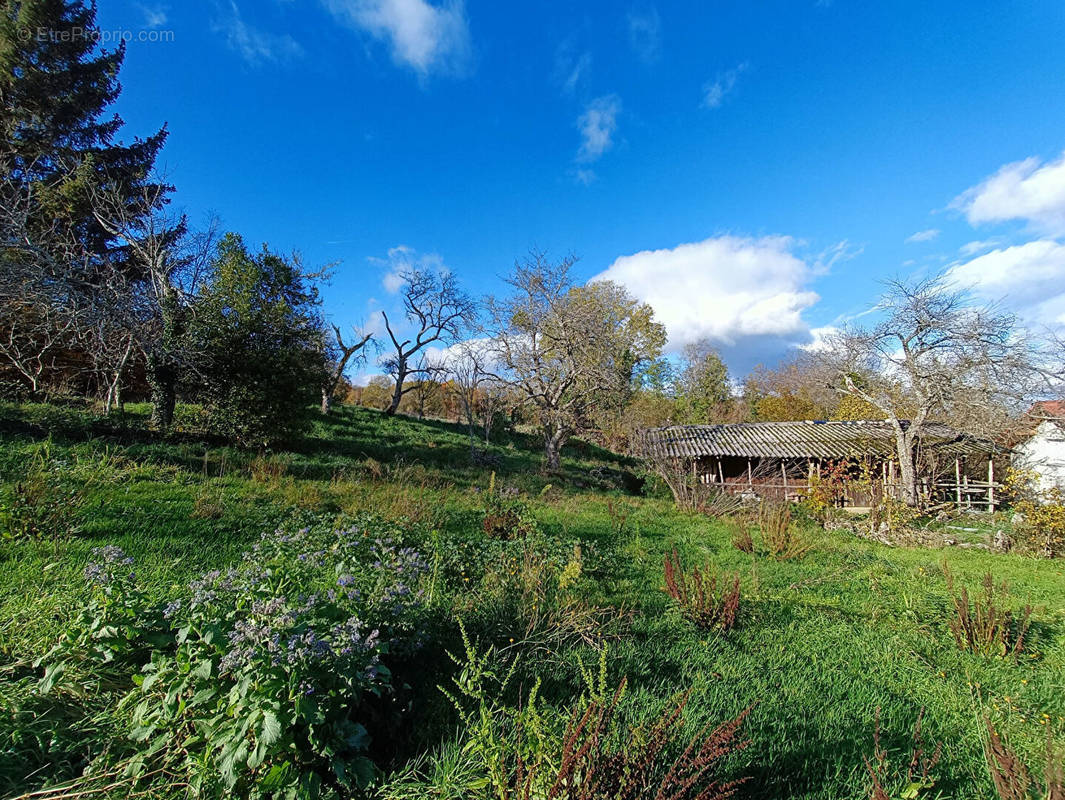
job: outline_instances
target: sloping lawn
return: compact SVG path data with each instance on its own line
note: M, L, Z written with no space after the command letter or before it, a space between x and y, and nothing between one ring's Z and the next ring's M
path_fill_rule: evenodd
M726 522L677 512L667 499L626 494L634 464L588 445L570 447L562 475L540 475L538 441L520 435L499 437L474 466L465 429L448 423L391 418L363 409L341 409L288 450L249 454L205 440L192 431L161 440L144 430L144 408L119 419L100 419L75 408L0 406L0 489L7 532L0 549L0 794L14 795L74 777L125 733L111 697L92 696L50 704L34 692L41 670L32 663L49 649L89 596L82 573L101 545L118 545L134 560L138 582L160 603L202 573L236 564L245 550L296 512L323 519L366 512L405 523L412 541L434 565L435 635L404 690L408 720L376 736L373 752L383 786L413 758L423 767L416 781L433 784L429 762L461 751L465 734L438 688L455 668L444 653L461 651L457 622L461 618L481 645L499 647L503 661L518 659L515 704L539 678L541 702L565 708L582 689L581 668L600 659L600 650L573 637L523 638L524 606L489 606L497 559L539 552L579 553L580 574L569 597L602 612L607 672L612 683L628 679L627 714L649 720L675 693L692 689L687 712L692 722L721 722L753 707L743 729L752 744L725 764L731 777L747 776L746 797L847 798L867 796L876 716L882 744L904 772L912 750L912 732L920 714L927 751L942 743L942 755L917 797L986 798L994 795L983 755L984 717L988 716L1031 763L1039 765L1049 731L1060 738L1065 730L1065 580L1061 563L967 549L896 549L805 526L812 549L800 559L780 561L735 549ZM1035 607L1027 645L1015 660L959 650L948 627L952 606L948 578L975 591L987 570L1010 585L1010 605ZM706 563L741 576L739 625L726 635L702 631L680 617L663 590L663 558L675 548L686 565ZM487 543L482 527L487 491L492 482L497 492L512 486L526 500L540 532L529 542Z

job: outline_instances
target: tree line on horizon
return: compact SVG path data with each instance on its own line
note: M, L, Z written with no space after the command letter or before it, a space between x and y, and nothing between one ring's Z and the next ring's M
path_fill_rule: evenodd
M110 412L130 398L150 400L152 426L163 432L172 426L178 400L203 406L206 429L245 446L266 446L301 433L314 403L327 415L336 399L396 412L463 420L488 438L495 420L532 426L542 434L546 467L558 470L566 441L579 434L624 451L638 429L674 424L805 419L882 419L893 425L904 484L914 485L913 451L924 424L946 420L965 431L995 437L1017 420L1026 402L1060 384L1061 342L1032 337L1008 313L974 304L965 291L936 279L888 284L876 326L843 330L816 351L798 351L783 363L734 381L711 342L690 343L678 356L663 356L668 335L650 307L610 280L578 285L572 278L573 257L554 259L536 250L514 263L504 295L475 299L451 272L413 267L400 275L401 314L382 313L382 333L345 332L326 318L321 301L330 269L310 269L297 256L249 246L237 232L221 232L217 221L198 228L170 207L174 188L155 169L167 128L125 145L118 138L123 120L106 112L117 98L124 47L104 51L90 37L23 37L22 30L95 28L95 7L84 2L29 1L5 5L0 30L0 390L8 398L38 400L67 395L95 398ZM346 376L376 355L385 374L358 388Z

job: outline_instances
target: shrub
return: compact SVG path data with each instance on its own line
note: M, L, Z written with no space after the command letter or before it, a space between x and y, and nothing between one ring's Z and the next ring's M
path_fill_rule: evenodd
M1007 496L1012 500L1014 511L1020 514L1020 522L1016 527L1016 532L1022 544L1031 550L1045 557L1058 557L1065 553L1065 492L1060 487L1040 488L1038 476L1034 472L1019 470L1010 470L1005 481Z
M1013 611L1002 607L1000 597L1008 594L1008 588L1004 582L996 589L992 575L989 571L983 578L983 599L970 601L966 587L962 586L959 594L952 596L954 611L949 626L960 649L982 654L1014 657L1024 649L1024 640L1029 627L1032 610L1031 605L1026 605L1015 618ZM948 587L953 592L953 578L947 571Z
M771 556L779 560L800 558L811 549L811 544L804 539L792 523L792 511L789 504L764 502L759 506L758 521L764 545Z
M892 760L888 752L881 742L880 710L877 706L874 730L874 749L872 758L862 757L871 781L870 800L891 800L896 797L906 800L915 800L927 790L931 790L936 785L932 772L939 762L942 752L942 743L937 743L931 754L927 752L922 733L923 707L919 714L912 735L913 744L910 752L906 757L906 769L902 769L898 762Z
M986 717L984 721L988 736L984 746L985 757L997 795L1002 800L1065 800L1065 773L1061 756L1054 748L1048 734L1044 773L1041 783L1033 777L1029 768L1014 750L1003 740L990 721Z
M205 410L209 430L243 446L261 446L294 438L309 427L308 406L313 403L326 372L323 335L317 287L296 259L276 255L265 248L252 254L237 234L226 234L219 243L189 333L190 344L198 354L201 383L195 387Z
M808 476L809 493L804 501L814 516L823 520L846 496L847 485L851 480L848 475L848 464L843 461L829 462L825 464L819 474Z
M696 566L686 573L675 549L664 558L664 575L667 592L683 616L702 629L726 632L735 626L740 601L740 580L738 575L721 575L719 588L719 577L708 562L703 568Z
M485 509L482 529L489 537L501 539L524 538L540 529L528 502L521 497L517 488L504 488L497 491L495 487L495 473L492 473L489 488L485 495Z
M880 499L874 506L870 521L875 533L881 523L885 523L891 532L900 532L912 527L922 514L918 508L910 506L900 499L880 492Z
M44 661L48 665L40 688L49 691L66 672L105 674L118 685L125 678L126 694L118 705L131 717L130 737L135 745L122 767L127 774L184 784L200 796L315 797L366 787L375 771L368 757L368 699L391 691L391 674L383 660L390 654L419 648L421 627L421 584L428 567L419 553L394 541L388 528L366 516L337 531L323 525L266 534L234 569L209 572L164 606L149 605L137 585L128 558L116 548L104 548L85 574L95 585L94 600Z

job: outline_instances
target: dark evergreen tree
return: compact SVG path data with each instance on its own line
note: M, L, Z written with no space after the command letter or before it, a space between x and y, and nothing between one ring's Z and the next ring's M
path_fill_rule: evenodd
M165 127L150 137L125 144L116 140L123 120L107 111L120 92L118 74L126 52L122 45L112 51L100 48L95 3L58 0L0 0L0 307L0 333L16 333L17 344L7 356L9 363L29 352L42 372L56 367L58 351L68 366L93 359L84 346L84 333L115 309L108 306L121 301L129 311L129 294L115 282L144 280L148 267L137 260L136 249L100 222L94 203L103 189L124 206L124 217L154 212L166 204L168 188L151 184L154 161L166 138ZM145 197L153 198L154 208L144 208Z

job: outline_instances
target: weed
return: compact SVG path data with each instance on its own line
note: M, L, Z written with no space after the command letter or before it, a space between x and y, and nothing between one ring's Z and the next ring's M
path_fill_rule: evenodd
M191 517L195 519L218 519L222 517L225 511L225 506L221 499L204 487L197 492Z
M682 735L684 710L691 696L690 690L681 694L648 729L630 728L627 732L619 731L618 707L625 692L627 682L623 679L609 700L597 696L573 708L564 734L558 767L546 796L563 800L595 800L606 797L653 797L660 800L722 800L733 796L744 779L722 782L712 778L713 772L725 757L748 746L749 742L738 737L739 730L749 713L749 709L712 730L707 725L691 738L679 756L671 762L665 754ZM540 796L534 789L539 765L523 765L519 762L515 782L522 800Z
M1016 657L1024 648L1025 637L1029 628L1032 611L1031 605L1026 605L1015 618L1013 612L1002 605L1000 597L1009 595L1005 582L996 588L992 575L987 571L982 581L983 599L971 601L966 587L962 586L959 594L952 596L954 612L949 625L959 648L976 653L1006 657ZM947 573L948 587L953 593L953 579L948 569Z
M1041 784L1032 775L1031 771L1017 753L1005 742L989 720L984 719L987 736L984 747L985 757L997 795L1002 800L1065 800L1065 770L1061 754L1056 752L1048 732L1046 755Z
M64 473L63 464L39 452L33 458L21 480L15 482L6 498L0 499L0 518L4 527L0 531L0 539L29 539L61 538L76 533L76 513L84 501L84 493L73 486Z
M457 693L442 689L458 711L467 737L462 750L475 758L476 766L465 779L471 786L483 787L499 800L598 800L602 798L654 798L658 800L721 800L732 797L744 779L721 781L714 774L726 757L750 745L738 733L750 709L711 730L708 724L685 742L683 714L691 696L690 690L677 696L649 726L623 724L619 711L628 685L624 678L612 692L606 681L606 654L601 655L598 675L581 666L587 688L570 709L562 733L557 733L557 713L540 707L538 696L540 685L537 681L524 704L517 708L505 705L500 698L513 678L516 662L503 663L492 649L480 652L462 628L466 659L453 658L461 673L453 680Z
M931 754L927 752L922 733L923 707L918 715L912 735L913 744L905 771L895 762L891 760L888 752L881 742L880 707L877 707L873 735L874 749L872 758L862 757L872 784L869 800L891 800L896 796L905 800L916 800L927 790L931 790L935 784L932 772L940 760L943 744L937 743Z
M696 566L686 573L675 549L664 560L664 574L666 589L683 616L702 629L726 632L735 626L740 602L740 580L738 575L721 575L721 585L719 590L719 576L708 563L702 568Z
M618 503L611 499L607 501L607 511L611 521L611 529L612 533L616 538L621 539L626 529L628 519L632 512L632 507Z
M754 542L748 525L744 520L733 517L728 520L728 525L732 529L731 544L739 551L748 554L753 554L755 550Z
M812 545L801 536L798 530L792 523L792 511L790 505L786 503L762 502L758 512L758 522L764 544L769 554L774 558L780 560L799 559L811 549Z
M504 539L524 538L540 530L527 500L521 497L517 488L504 488L497 491L495 487L495 473L492 473L489 488L485 495L485 513L482 525L483 532L491 538Z
M275 456L269 456L261 453L249 464L249 471L252 478L255 482L269 486L277 486L288 470L288 462L282 458Z

